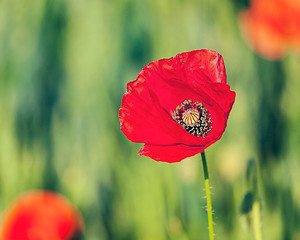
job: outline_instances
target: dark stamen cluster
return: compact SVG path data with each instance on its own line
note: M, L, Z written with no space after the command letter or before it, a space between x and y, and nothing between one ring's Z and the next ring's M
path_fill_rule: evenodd
M173 114L173 119L178 123L187 131L191 134L205 138L210 132L212 128L212 124L210 116L212 115L208 113L208 109L204 107L202 103L196 102L195 103L191 100L185 100L181 105L177 106L177 107ZM188 112L194 113L198 112L199 113L196 119L197 119L197 121L189 124L183 118L183 114L185 117ZM195 111L190 111L193 110Z

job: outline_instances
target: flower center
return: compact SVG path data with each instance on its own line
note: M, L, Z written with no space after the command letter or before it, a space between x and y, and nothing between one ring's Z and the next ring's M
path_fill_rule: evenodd
M205 138L210 132L212 128L212 124L210 116L212 115L208 113L208 109L204 107L202 103L196 102L194 104L194 102L190 100L186 100L178 106L177 107L173 114L173 119L178 123L191 134L197 136L199 136Z
M192 108L185 110L182 114L182 120L186 125L190 126L194 126L198 121L200 117L200 114L198 110L193 108Z

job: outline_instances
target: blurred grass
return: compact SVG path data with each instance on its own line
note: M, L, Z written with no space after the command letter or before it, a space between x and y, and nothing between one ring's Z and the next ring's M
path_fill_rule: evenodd
M141 1L133 0L119 1L67 1L33 0L25 2L2 0L0 6L0 213L12 199L24 191L37 188L53 189L62 193L80 209L84 216L86 227L85 239L140 239L144 240L163 239L207 239L207 229L202 168L199 155L175 164L158 163L148 158L135 155L142 145L129 142L119 129L118 112L127 82L135 79L140 69L153 60L175 56L179 52L207 48L218 51L224 58L230 87L238 93L224 136L220 141L207 149L207 156L213 190L213 206L215 210L216 233L218 239L253 239L246 218L240 214L240 206L247 190L246 169L248 159L254 157L261 163L263 159L258 139L259 133L264 130L258 111L265 104L264 95L268 88L281 92L281 99L268 98L284 118L284 133L275 135L275 139L260 138L262 143L272 140L279 140L284 143L284 149L277 155L267 154L269 164L260 165L264 185L259 187L262 197L264 239L300 239L299 225L300 193L298 186L300 119L299 93L299 57L291 53L282 61L285 83L284 87L273 86L272 78L265 80L275 72L267 69L259 70L256 56L246 45L240 35L237 23L238 10L231 2L206 0L198 1L165 0Z

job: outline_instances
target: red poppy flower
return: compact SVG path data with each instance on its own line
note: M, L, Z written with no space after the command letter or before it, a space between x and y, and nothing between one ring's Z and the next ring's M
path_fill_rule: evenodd
M2 219L0 230L0 240L30 240L34 239L45 240L69 240L81 233L83 229L83 223L82 218L79 212L63 197L61 195L45 191L32 191L23 195L15 201L5 213Z
M252 0L250 9L242 11L239 18L240 27L242 32L250 46L258 54L266 58L273 60L282 58L288 49L293 49L300 52L300 33L299 29L300 25L300 0Z
M146 143L138 154L148 156L157 161L172 162L177 162L201 152L213 143L220 139L225 129L228 117L235 99L235 94L226 83L226 75L224 63L222 57L217 52L209 50L198 50L179 54L173 58L158 60L151 63L142 69L136 80L128 83L127 90L124 95L119 113L119 117L121 125L121 129L128 139L134 142Z

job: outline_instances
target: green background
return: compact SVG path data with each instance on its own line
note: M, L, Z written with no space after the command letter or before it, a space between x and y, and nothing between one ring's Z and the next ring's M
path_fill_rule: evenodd
M0 214L15 197L28 190L35 189L47 189L60 192L79 208L85 220L85 240L124 240L181 240L208 239L205 192L200 154L175 164L160 163L136 154L142 145L130 142L121 132L118 117L118 110L128 82L133 80L146 64L157 59L173 57L178 53L198 49L213 49L223 56L227 72L228 82L237 95L224 136L206 150L212 193L216 239L253 239L251 224L251 204L245 200L242 210L249 214L241 214L241 208L245 194L252 191L252 178L247 177L247 171L258 178L258 195L261 203L263 239L300 240L300 190L299 185L300 94L300 56L290 52L280 61L268 61L257 56L247 45L241 35L238 24L238 13L247 4L241 1L183 0L88 0L30 0L26 1L1 0L0 8ZM250 158L258 163L258 173L252 172Z

